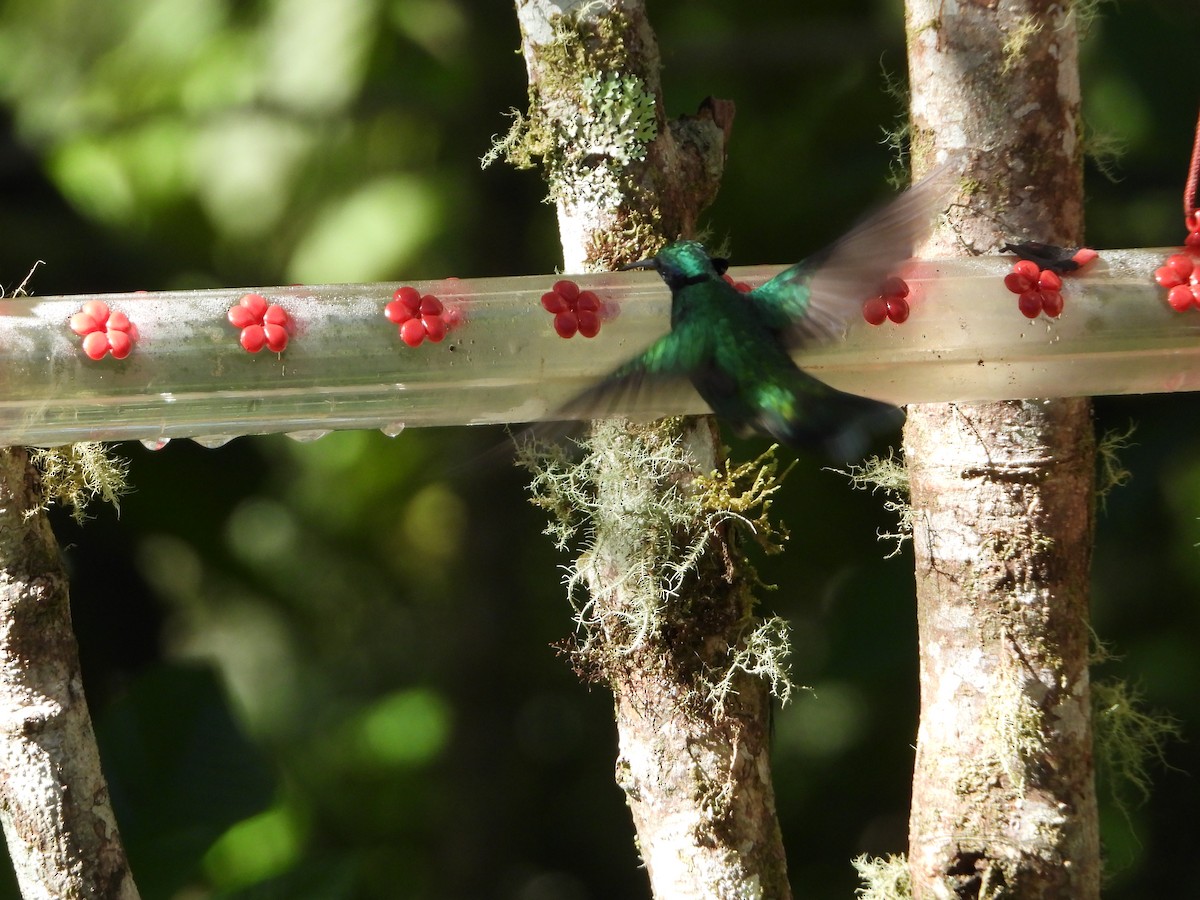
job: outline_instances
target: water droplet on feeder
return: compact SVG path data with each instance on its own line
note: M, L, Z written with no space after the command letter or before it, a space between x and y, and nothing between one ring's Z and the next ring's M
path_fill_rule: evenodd
M170 438L159 438L155 439L144 439L139 442L150 451L157 451L166 447L170 441Z
M380 430L389 437L396 437L405 429L406 425L403 421L398 421L396 422L392 422L382 426Z
M204 435L202 436L194 436L193 439L197 444L209 449L215 449L223 446L233 439L234 435Z
M329 429L313 429L286 433L287 437L302 443L313 442L330 433Z

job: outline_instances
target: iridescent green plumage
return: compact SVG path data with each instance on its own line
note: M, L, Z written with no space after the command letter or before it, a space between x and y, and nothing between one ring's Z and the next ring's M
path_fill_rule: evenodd
M630 266L655 269L672 291L671 331L570 405L573 412L616 410L630 391L657 388L686 377L719 417L741 431L758 431L789 445L818 445L842 456L860 441L863 426L887 416L889 406L833 389L802 371L792 359L791 350L840 338L849 320L862 315L863 301L878 293L883 280L911 256L914 245L926 234L946 192L945 172L940 172L905 193L822 252L786 270L746 295L722 279L726 262L711 258L698 242L682 241L669 245L652 258Z

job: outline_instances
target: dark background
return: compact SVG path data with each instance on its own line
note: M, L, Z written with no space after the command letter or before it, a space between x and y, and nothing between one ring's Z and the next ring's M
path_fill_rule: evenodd
M493 429L336 434L306 445L280 437L240 440L214 451L181 440L158 452L122 444L134 489L117 514L97 508L84 528L55 516L69 566L85 678L124 835L144 898L498 898L550 900L649 896L613 771L615 740L608 694L581 686L549 645L571 630L560 565L515 470L469 463L503 436ZM251 0L10 0L0 5L0 281L10 292L40 258L30 289L39 294L550 272L561 262L555 220L539 175L477 164L511 107L525 107L525 76L512 7L478 0ZM760 566L780 588L763 599L793 625L795 679L814 688L776 716L775 777L792 882L804 897L850 898L855 884L851 856L903 851L917 701L911 553L889 560L875 533L894 524L874 499L804 457L776 506L793 532L787 553ZM663 0L650 4L663 52L666 101L673 114L693 111L708 94L736 101L738 112L723 192L706 219L716 242L728 239L735 263L792 262L822 244L885 193L891 154L881 141L903 112L884 86L905 71L900 2ZM1151 707L1177 717L1186 739L1169 745L1150 800L1119 812L1102 784L1109 898L1180 896L1195 846L1200 685L1200 443L1193 396L1098 399L1097 430L1138 426L1124 460L1134 478L1110 497L1097 530L1093 626L1118 656L1095 675L1128 679ZM1081 51L1088 144L1124 148L1112 182L1088 163L1088 238L1093 247L1166 246L1183 240L1180 200L1197 108L1193 2L1102 4ZM753 441L733 448L741 459L764 448Z

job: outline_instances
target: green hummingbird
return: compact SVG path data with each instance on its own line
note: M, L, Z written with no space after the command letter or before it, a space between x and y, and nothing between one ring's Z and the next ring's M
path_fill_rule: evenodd
M843 459L861 449L869 432L900 413L892 406L837 390L799 369L790 352L841 338L850 319L862 315L864 301L879 293L884 280L912 255L914 247L927 233L948 191L945 171L940 169L864 220L826 249L787 269L753 291L743 294L722 278L729 263L710 256L699 242L683 240L670 244L652 257L622 267L655 269L672 292L671 331L567 406L573 417L613 413L638 391L663 389L688 380L717 416L742 433L759 432L789 446L818 447Z

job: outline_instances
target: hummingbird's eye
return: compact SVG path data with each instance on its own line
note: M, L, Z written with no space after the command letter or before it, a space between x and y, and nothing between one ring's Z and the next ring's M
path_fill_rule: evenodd
M724 275L730 265L730 263L728 259L717 257L711 257L710 259L712 264L718 275Z

